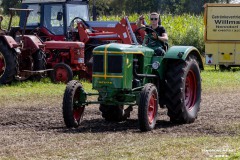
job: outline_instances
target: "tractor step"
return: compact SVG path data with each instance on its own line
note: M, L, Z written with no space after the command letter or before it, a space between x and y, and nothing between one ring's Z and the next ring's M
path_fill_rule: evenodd
M45 73L51 71L54 69L47 69L45 70L40 70L36 71L24 70L20 71L16 77L15 75L15 79L21 81L26 80L28 78L33 75L39 75L43 74L41 75L47 74Z
M31 74L32 75L39 74L51 71L53 71L53 69L48 69L44 70L33 71L27 70L23 70L20 72L25 72Z

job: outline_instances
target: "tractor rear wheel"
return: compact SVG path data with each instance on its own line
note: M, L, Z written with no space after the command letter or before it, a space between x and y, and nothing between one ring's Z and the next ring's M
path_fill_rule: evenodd
M166 105L168 109L168 116L170 117L170 121L178 123L192 123L197 118L197 114L200 109L201 95L201 80L199 67L197 62L195 58L193 58L189 57L186 61L171 61L169 64L165 82L166 82L166 95L167 103Z
M73 80L69 82L66 87L63 99L63 104L62 109L63 113L63 117L66 127L70 128L74 127L76 128L79 126L82 119L85 108L86 107L80 104L82 103L79 103L79 99L81 99L81 93L83 89L82 84L75 80Z
M55 83L61 82L66 83L67 83L73 79L73 74L72 70L69 65L68 65L64 63L59 63L55 65L52 72L50 77L52 82Z
M15 54L15 52L9 48L7 47L9 46L1 41L0 42L0 84L6 84L11 83L14 79L14 78L17 73L17 54Z
M138 115L139 127L141 131L149 131L153 129L154 129L156 123L158 108L158 94L157 89L155 86L155 85L148 83L150 84L146 84L140 94L140 101L138 109Z
M102 112L102 117L105 118L106 121L109 121L118 122L126 120L126 119L128 117L124 116L124 113L123 106L119 105L119 106L110 105L106 105L100 104L99 110Z
M34 63L34 65L33 63L34 67L33 69L34 71L45 70L46 68L46 64L45 57L44 53L40 50L38 51L32 55ZM40 79L45 77L46 76L45 73L40 73L42 74L33 75L32 78L33 80L40 81Z

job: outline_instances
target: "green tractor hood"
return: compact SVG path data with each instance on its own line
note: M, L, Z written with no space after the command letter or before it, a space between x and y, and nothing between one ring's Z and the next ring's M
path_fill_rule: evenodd
M136 58L140 59L142 63L150 63L154 52L152 49L139 45L132 45L124 44L112 43L110 44L102 45L95 48L93 52L93 88L98 90L100 89L107 88L112 90L116 89L121 90L128 89L132 89L133 69L133 59ZM142 60L144 56L144 62Z

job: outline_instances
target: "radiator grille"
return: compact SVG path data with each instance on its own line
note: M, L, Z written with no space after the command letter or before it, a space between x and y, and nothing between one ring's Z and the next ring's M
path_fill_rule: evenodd
M104 59L103 55L94 55L93 58L93 72L103 72L104 70Z
M122 73L122 69L123 63L122 65L123 59L121 55L120 56L118 55L119 56L113 55L109 55L108 58L108 66L107 70L108 68L108 73Z

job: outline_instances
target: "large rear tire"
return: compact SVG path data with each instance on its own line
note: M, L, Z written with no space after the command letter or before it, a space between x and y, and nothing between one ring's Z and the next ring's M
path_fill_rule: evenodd
M6 84L11 83L14 79L14 78L17 73L17 54L15 54L15 52L8 47L8 45L1 41L0 42L0 84Z
M158 108L158 94L157 89L155 86L155 85L148 83L150 84L146 84L140 94L140 101L138 109L138 115L139 127L141 131L149 131L153 129L154 129L156 123Z
M66 87L63 99L63 104L62 109L63 113L63 117L66 127L70 128L74 127L76 128L79 126L84 114L85 106L82 106L79 102L81 94L81 93L83 89L82 84L75 80L73 80L69 82Z
M195 58L193 58L189 57L186 61L173 61L169 62L168 70L166 76L166 96L168 112L168 116L170 117L170 121L178 123L192 123L197 117L198 111L200 110L201 94L201 83L200 70L197 62Z

